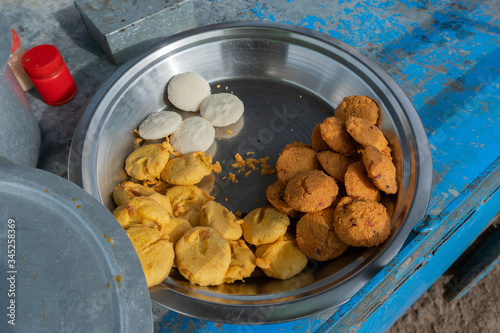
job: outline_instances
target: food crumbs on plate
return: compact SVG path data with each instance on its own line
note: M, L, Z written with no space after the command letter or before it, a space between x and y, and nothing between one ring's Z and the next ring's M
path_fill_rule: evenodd
M48 189L45 189L46 194L48 191Z
M121 275L115 275L113 281L116 281L118 283L118 287L121 288Z
M141 138L137 138L134 142L134 147L137 147L142 143L143 139Z
M245 165L246 165L252 169L252 170L256 170L256 168L255 164L259 164L260 161L254 158L250 158L245 161Z
M108 287L110 287L110 283L108 282L106 285L106 287L110 288Z
M256 152L247 152L246 154L247 156L252 155L256 154L254 153Z
M72 201L76 201L76 198L72 198Z
M224 201L227 202L228 202L228 198L225 198Z
M245 177L247 177L251 174L252 170L250 170L245 173Z
M220 161L215 161L217 162L211 165L211 170L215 173L217 174L221 172L222 168L219 162Z
M113 243L113 241L110 237L105 234L104 233L104 237L108 239L108 242Z
M227 131L226 129L227 134L232 134L233 132L232 131L228 129Z
M216 87L216 88L220 88L221 86L219 83Z
M82 206L79 204L78 203L77 208L80 208Z
M235 174L234 174L230 172L228 176L228 177L231 182L235 182L236 178Z
M240 165L244 165L244 160L240 154L238 152L235 156L236 162L242 164Z

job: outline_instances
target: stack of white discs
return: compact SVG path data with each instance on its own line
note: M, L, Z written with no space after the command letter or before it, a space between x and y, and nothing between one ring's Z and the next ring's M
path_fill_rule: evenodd
M244 113L244 104L237 96L227 93L211 94L210 84L199 74L192 72L187 72L173 76L169 82L167 88L168 99L177 108L182 111L195 112L200 111L200 117L190 117L183 120L179 114L173 111L164 111L153 113L144 120L139 127L139 135L143 138L149 140L159 139L170 135L170 141L174 150L184 155L196 151L206 151L213 143L215 136L215 127L223 127L236 123Z

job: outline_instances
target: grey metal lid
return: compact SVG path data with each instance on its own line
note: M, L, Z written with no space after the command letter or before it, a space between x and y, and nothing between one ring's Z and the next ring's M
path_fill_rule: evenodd
M10 53L12 48L13 38L11 28L7 21L6 17L0 12L0 75L3 75L8 63L10 57Z
M3 318L0 322L0 332L6 332L15 327L17 332L153 332L153 326L150 297L138 257L126 234L110 212L78 186L60 177L42 170L6 163L0 163L0 245L1 249L0 264L2 270L0 307L4 310Z

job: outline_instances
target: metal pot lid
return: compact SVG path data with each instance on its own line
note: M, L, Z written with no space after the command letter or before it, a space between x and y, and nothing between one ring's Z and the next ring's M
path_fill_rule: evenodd
M3 75L9 60L10 56L10 52L12 48L13 38L11 29L9 25L5 16L0 12L0 75Z
M0 240L1 248L0 265L6 278L2 278L0 284L1 293L0 306L5 313L0 325L0 331L5 332L11 325L21 332L153 332L153 326L150 297L139 259L125 232L106 208L77 185L46 171L7 163L0 163L0 207Z

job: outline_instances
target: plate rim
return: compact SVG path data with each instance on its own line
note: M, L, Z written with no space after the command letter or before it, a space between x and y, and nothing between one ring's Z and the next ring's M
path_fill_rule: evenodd
M97 237L92 240L96 247L109 248L107 252L108 257L102 259L101 263L107 263L110 272L120 273L120 281L117 280L116 295L119 323L116 323L116 327L120 327L120 332L142 332L153 331L153 319L150 298L146 280L138 257L132 244L126 233L113 216L101 203L77 185L64 178L44 170L15 164L8 162L0 162L0 181L7 183L11 186L24 186L23 191L31 191L35 195L41 195L49 199L59 207L64 209L64 213L69 213L68 218L74 217L71 221L83 221L89 224L80 227L86 229L83 233L90 234ZM100 249L96 256L106 255L105 250ZM95 233L101 230L106 231L99 235ZM130 267L134 267L134 271L130 271Z

